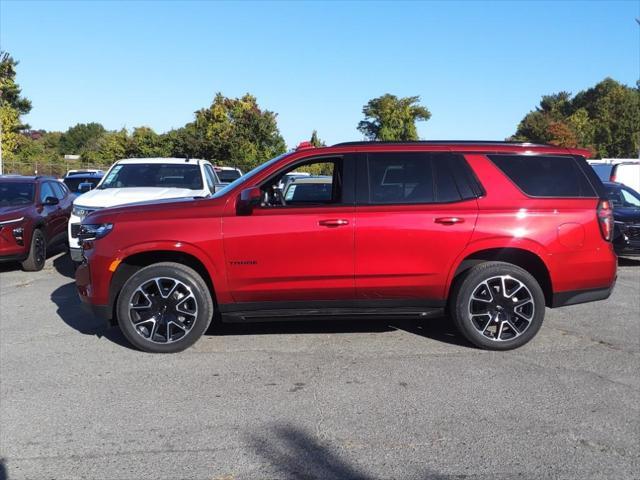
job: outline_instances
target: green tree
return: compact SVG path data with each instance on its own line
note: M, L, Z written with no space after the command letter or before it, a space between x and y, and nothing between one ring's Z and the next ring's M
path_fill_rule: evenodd
M426 107L419 105L420 97L415 96L400 98L390 94L386 94L380 97L371 100L362 108L365 119L359 122L358 128L369 140L386 141L405 141L418 140L416 121L428 121L432 114Z
M325 142L319 139L317 132L317 130L313 130L311 137L309 142L315 147L317 147L317 148L326 146Z
M81 155L88 151L93 151L97 150L98 141L106 132L105 128L99 123L92 122L85 124L78 124L68 129L61 137L59 143L59 150L62 155L69 154L77 154Z
M136 127L133 131L128 143L127 154L128 157L139 158L166 157L171 156L171 146L164 136L158 134L148 127Z
M223 164L236 166L248 170L286 150L286 145L278 129L276 120L277 116L274 112L260 109L254 96L247 94L240 98L227 98L218 92L209 108L201 109L195 113L195 122L185 125L184 139L188 140L187 145L197 148L196 155Z
M536 109L528 113L519 124L516 132L511 139L539 143L548 143L570 147L578 146L591 149L598 157L636 157L640 144L640 89L626 86L610 78L606 78L591 88L580 92L573 97L567 92L544 96Z
M21 89L16 81L16 73L15 69L18 64L7 52L0 51L0 127L2 139L1 149L3 154L8 159L13 159L16 150L21 139L18 136L20 132L29 128L29 126L21 123L21 115L27 114L31 109L31 102L26 98L21 96Z

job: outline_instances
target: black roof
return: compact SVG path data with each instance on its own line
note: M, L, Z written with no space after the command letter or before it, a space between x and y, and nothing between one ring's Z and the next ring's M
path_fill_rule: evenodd
M57 180L55 177L51 176L38 175L36 176L31 175L29 176L7 174L9 175L0 175L0 180L4 181L27 182L34 182L40 180Z
M344 142L333 145L333 147L344 146L357 146L380 145L502 145L546 147L552 145L542 144L537 144L524 142L506 141L469 140L420 140L418 141L358 141Z

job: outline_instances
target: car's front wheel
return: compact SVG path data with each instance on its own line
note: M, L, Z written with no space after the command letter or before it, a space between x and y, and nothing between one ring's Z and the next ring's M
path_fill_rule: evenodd
M457 329L473 344L482 348L494 350L507 350L520 347L533 338L541 327L545 312L545 299L541 287L532 275L518 266L503 262L486 262L470 268L453 289L450 305L450 312Z
M162 262L142 268L128 279L119 294L116 307L118 323L125 337L135 346L144 351L154 353L172 353L181 351L193 345L206 331L212 319L214 311L212 298L208 287L200 275L192 269L184 265L171 262Z
M47 245L46 238L43 231L39 227L33 230L28 256L22 263L22 268L26 271L38 271L42 270L45 264L47 252Z

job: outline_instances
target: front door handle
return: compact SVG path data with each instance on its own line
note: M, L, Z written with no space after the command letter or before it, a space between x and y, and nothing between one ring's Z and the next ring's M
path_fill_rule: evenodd
M445 225L453 225L461 223L465 223L463 218L455 217L440 217L435 219L435 223L437 223Z
M323 220L319 221L319 225L321 226L330 227L335 227L344 226L349 224L349 221L345 219L329 219L327 220Z

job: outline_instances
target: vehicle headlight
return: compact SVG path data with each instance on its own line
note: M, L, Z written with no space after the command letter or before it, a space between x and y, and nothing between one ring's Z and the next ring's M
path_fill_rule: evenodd
M82 218L86 217L93 210L90 210L84 207L74 205L72 209L72 215Z
M113 224L109 223L104 223L102 224L81 224L79 232L77 237L81 240L96 240L102 238L108 234L113 228Z

